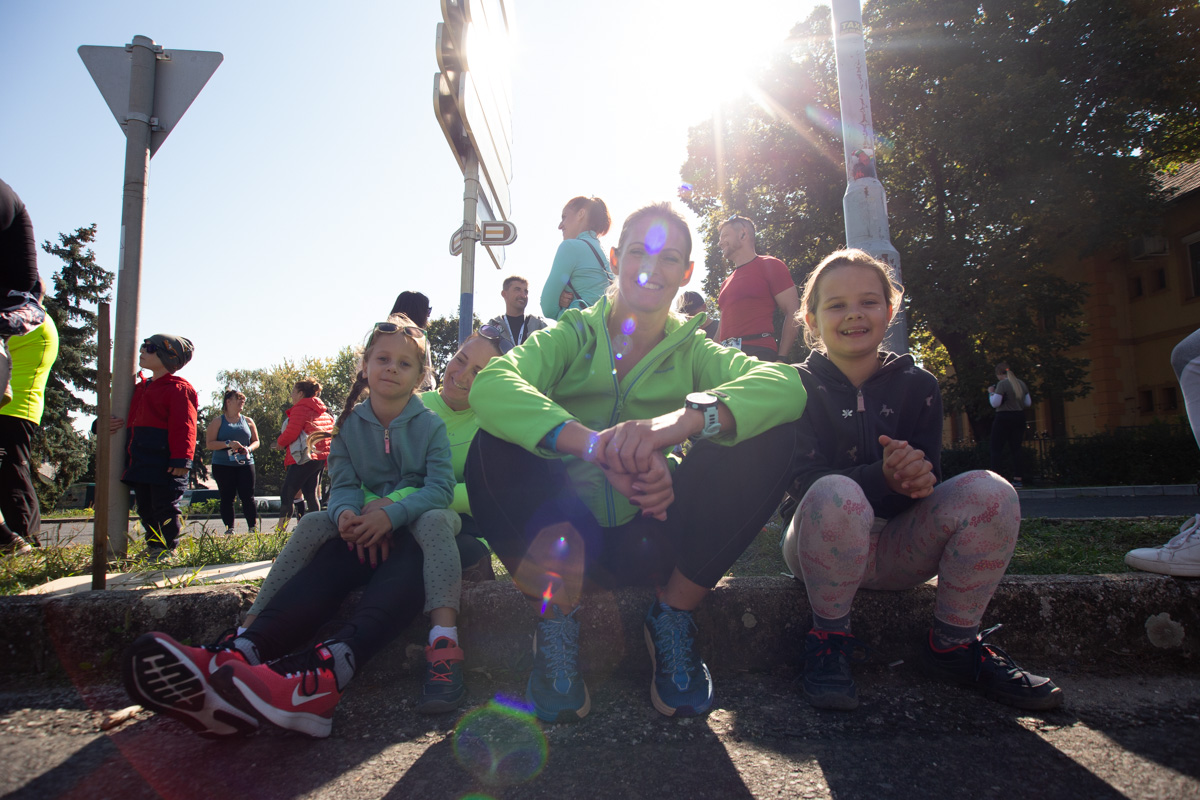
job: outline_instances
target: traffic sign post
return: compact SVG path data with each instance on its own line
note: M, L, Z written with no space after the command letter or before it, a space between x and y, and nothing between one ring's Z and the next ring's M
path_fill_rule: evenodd
M516 228L508 219L511 212L509 185L512 175L511 146L511 91L505 56L508 29L506 5L513 0L442 0L443 22L437 25L435 44L439 70L434 79L434 112L464 176L464 199L463 222L451 239L451 255L462 255L462 275L460 301L460 343L470 336L473 307L475 242L482 240L498 270L503 262L503 247L516 239ZM476 223L482 217L483 229Z
M113 361L111 407L117 415L127 415L132 396L138 346L137 339L146 185L150 159L161 145L224 58L220 53L197 51L165 51L147 36L137 36L125 47L80 46L78 52L127 138L125 165ZM97 488L108 496L108 531L110 555L123 559L128 548L128 493L119 480L124 468L125 448L113 447L109 449L108 486Z

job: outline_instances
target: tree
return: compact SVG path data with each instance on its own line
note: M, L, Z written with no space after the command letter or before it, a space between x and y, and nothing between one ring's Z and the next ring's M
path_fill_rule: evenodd
M865 10L873 116L880 146L876 155L880 177L888 190L892 237L902 257L910 326L928 365L945 364L941 378L947 410L966 410L979 437L986 417L985 392L995 362L1006 358L1040 396L1070 399L1087 393L1084 361L1063 355L1084 338L1081 311L1087 287L1056 277L1052 265L1115 244L1143 226L1161 207L1154 174L1162 165L1192 160L1200 153L1200 62L1189 34L1200 21L1200 7L1164 0L1046 2L1042 0L879 0ZM799 281L815 262L844 241L840 203L844 184L836 80L828 9L820 8L801 25L762 76L755 96L724 109L722 122L693 127L683 177L693 185L685 201L703 217L712 262L716 220L736 211L755 217L761 228L760 248L786 259ZM944 362L930 347L944 349Z
M49 484L39 482L39 502L46 508L52 508L63 490L87 471L94 462L93 448L89 439L74 429L70 412L95 413L95 406L85 402L76 392L96 392L97 316L93 308L96 303L108 300L114 274L99 266L90 245L95 239L97 225L93 224L68 234L60 234L57 245L45 240L41 246L43 251L62 260L64 264L53 278L51 291L44 300L45 309L59 331L59 355L47 382L42 423L32 442L32 456L36 464L48 463L54 468L54 480Z
M238 389L248 397L243 413L254 420L262 444L255 453L257 489L260 494L275 494L280 490L285 469L283 452L271 448L281 431L287 410L292 406L290 395L295 382L304 377L310 377L322 383L321 398L336 419L342 410L359 367L359 350L353 347L344 347L332 358L306 358L298 364L287 360L280 364L261 369L221 371L216 378L225 388L213 393L211 404L201 409L199 415L200 439L208 422L221 413L224 390Z

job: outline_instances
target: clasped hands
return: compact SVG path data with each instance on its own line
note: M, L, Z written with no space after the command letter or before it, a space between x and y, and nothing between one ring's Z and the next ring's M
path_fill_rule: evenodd
M593 461L604 469L606 478L613 487L640 509L643 515L666 521L667 509L674 500L672 476L662 451L686 440L690 434L684 420L685 408L677 411L651 419L625 421L597 433L593 447Z
M339 534L350 550L356 550L360 563L365 563L369 559L372 569L388 558L392 539L392 521L383 508L393 502L385 497L380 497L366 504L360 513L356 514L348 509L339 514L338 523Z
M884 447L883 462L883 473L889 489L896 493L906 495L913 499L921 499L931 494L937 479L933 472L932 464L926 459L923 451L912 447L907 441L892 439L885 435L879 435L878 442Z

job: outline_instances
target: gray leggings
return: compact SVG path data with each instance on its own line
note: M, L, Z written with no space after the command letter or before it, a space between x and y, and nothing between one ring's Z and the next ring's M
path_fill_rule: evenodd
M1186 411L1196 442L1200 446L1200 329L1187 336L1172 350L1171 363L1176 374L1183 392Z
M448 509L436 509L425 513L409 528L424 554L423 576L426 596L425 613L444 607L459 609L461 590L461 565L455 537L462 525L458 513ZM326 511L304 515L273 564L248 614L259 615L279 590L308 563L325 543L340 536L338 529Z

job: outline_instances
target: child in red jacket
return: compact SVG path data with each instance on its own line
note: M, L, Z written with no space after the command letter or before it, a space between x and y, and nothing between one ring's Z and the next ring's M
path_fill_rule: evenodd
M147 558L164 561L174 549L181 527L179 502L185 489L196 442L197 395L190 382L173 374L191 360L194 347L189 339L168 334L154 334L141 343L138 365L151 373L148 379L139 374L129 408L126 464L121 480L134 490L138 513L147 539ZM127 421L114 417L110 429L117 430Z

